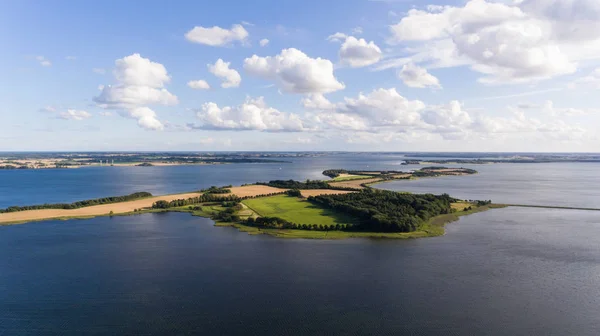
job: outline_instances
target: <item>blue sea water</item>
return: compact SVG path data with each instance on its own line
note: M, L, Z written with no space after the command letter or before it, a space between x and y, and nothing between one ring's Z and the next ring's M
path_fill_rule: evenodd
M287 240L264 236L251 236L233 229L215 227L209 219L174 213L64 221L51 221L0 227L0 335L335 335L597 335L600 328L600 212L509 207L468 216L448 226L446 236L414 240L349 239L340 241L318 240ZM0 171L0 207L49 202L65 202L144 191L160 194L194 190L213 185L252 183L259 180L322 178L321 171L328 168L408 170L415 166L401 166L402 155L341 154L310 158L298 158L287 164L236 164L220 166L111 167L64 170ZM456 197L493 200L499 202L600 207L600 164L565 163L557 164L502 164L469 166L481 172L477 175L391 182L377 187L418 192L448 193Z

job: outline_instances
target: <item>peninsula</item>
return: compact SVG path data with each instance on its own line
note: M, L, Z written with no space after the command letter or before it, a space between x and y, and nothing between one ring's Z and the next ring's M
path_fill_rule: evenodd
M356 171L337 169L322 172L331 180L308 180L303 182L291 180L277 180L235 187L231 186L215 187L188 193L158 196L143 192L125 196L113 197L61 204L48 204L29 206L15 206L0 210L0 224L13 224L52 219L81 219L102 216L132 215L146 213L176 211L214 219L217 226L231 226L252 234L267 234L279 237L298 238L329 238L366 237L411 238L441 235L445 224L461 216L501 206L493 204L489 201L467 201L455 199L448 195L420 195L373 189L371 185L388 181L426 177L450 176L474 174L475 170L462 168L427 167L411 172L393 171Z

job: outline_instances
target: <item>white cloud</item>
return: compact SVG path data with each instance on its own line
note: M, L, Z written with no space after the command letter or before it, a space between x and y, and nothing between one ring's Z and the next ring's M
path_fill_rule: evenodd
M370 126L389 126L393 125L400 126L412 126L417 125L420 121L420 117L419 112L425 108L425 104L418 100L409 100L400 95L394 88L390 89L377 89L366 95L361 93L357 98L345 98L343 103L338 104L337 111L340 113L355 115L366 119Z
M345 34L340 32L336 32L336 33L331 35L327 37L327 40L334 42L341 42L345 40L345 39L349 36Z
M137 107L126 111L129 116L137 120L139 126L145 129L152 130L163 130L164 126L157 118L156 113L151 109L147 107Z
M381 59L382 53L379 47L372 41L368 42L364 39L358 39L352 36L347 36L344 34L339 32L328 37L329 40L334 41L344 41L341 46L338 54L341 63L353 67L362 67L374 64L378 62Z
M93 68L92 71L97 74L104 75L106 72L106 70L102 68Z
M410 63L403 66L401 70L398 73L398 77L403 81L405 85L415 88L425 88L430 87L437 88L441 88L440 82L436 77L432 75L425 69Z
M90 118L92 116L89 112L81 110L68 109L68 110L59 113L59 118L67 120L75 120L79 121Z
M587 75L583 77L577 79L569 85L571 88L578 87L600 89L600 68L598 68L593 71Z
M50 61L43 56L36 56L35 58L39 63L41 65L45 67L49 67L53 64Z
M200 119L201 125L190 125L190 127L198 129L221 130L254 130L270 132L291 132L302 131L306 129L300 117L294 114L282 112L274 108L267 106L262 96L255 99L249 98L241 105L220 107L215 103L211 102L205 104L197 112L197 117Z
M221 59L218 59L214 65L208 64L208 68L209 72L222 79L223 81L221 85L222 88L230 88L239 87L241 81L241 77L239 73L234 69L229 68L231 62L225 62Z
M117 84L103 86L100 95L92 99L103 108L121 110L121 114L138 120L138 125L146 129L159 130L165 129L162 123L158 120L155 112L146 106L151 105L176 105L179 99L164 87L171 79L166 69L162 64L154 62L137 54L132 55L116 60L113 74Z
M142 57L138 54L134 54L115 61L115 67L113 74L116 80L117 84L104 86L100 95L93 99L97 103L110 108L129 108L144 105L160 104L163 105L173 105L178 103L178 98L163 87L170 82L170 78L165 67L161 64Z
M491 117L467 111L458 101L451 101L447 104L439 105L428 105L419 100L410 100L400 95L394 88L389 89L377 89L368 94L360 94L355 98L347 98L337 103L326 102L321 104L316 103L323 97L312 97L303 101L305 107L315 109L315 113L308 113L307 118L317 125L320 130L330 129L345 132L350 131L349 135L359 134L372 134L373 141L378 142L385 140L401 139L407 141L415 137L429 137L436 136L446 140L485 139L509 136L519 137L526 133L530 137L544 137L548 139L559 139L568 140L581 138L586 131L580 126L568 124L557 118L578 112L574 109L553 109L553 113L543 121L528 117L519 110L510 110L512 117Z
M185 34L186 39L191 42L213 46L225 46L237 41L238 42L244 43L249 34L243 26L235 23L230 29L226 29L216 26L208 28L197 26Z
M310 94L306 97L302 99L302 105L306 108L311 109L324 110L331 109L335 108L335 104L331 103L328 99L323 96L323 94L318 93L316 94Z
M261 47L267 46L268 45L270 41L268 39L264 38L265 39L261 39L259 43Z
M359 26L358 26L354 28L350 31L354 34L362 34L363 32L363 28Z
M598 114L600 111L599 109L591 109L569 108L563 108L555 107L554 102L548 99L544 104L537 104L525 103L517 104L517 108L521 110L539 110L547 116L560 117L571 117L588 115L593 114Z
M301 51L294 48L281 50L281 53L275 56L261 57L254 55L244 60L244 69L251 74L269 80L273 80L279 88L286 92L306 94L311 93L326 93L344 89L345 85L337 80L333 73L333 66L332 62L326 59L318 58L311 58Z
M507 3L482 0L470 0L463 7L445 6L434 6L424 10L412 9L396 24L390 27L391 36L388 42L408 44L406 50L415 63L426 63L430 66L443 67L469 64L474 71L484 74L480 81L489 84L537 81L575 72L579 60L600 59L600 17L599 2L594 0L526 0L519 3Z
M203 90L210 89L210 85L204 80L192 80L187 83L188 87L195 89Z

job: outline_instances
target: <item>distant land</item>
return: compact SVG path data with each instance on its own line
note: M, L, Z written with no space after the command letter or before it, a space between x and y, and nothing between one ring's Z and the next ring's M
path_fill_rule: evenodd
M155 152L70 152L0 152L0 169L33 169L94 167L127 166L149 166L231 164L238 163L287 163L291 158L306 157L313 157L352 152ZM464 153L458 152L450 153L428 152L356 152L361 154L398 155L402 165L469 164L516 163L588 162L600 162L600 154L596 153Z
M39 169L62 168L75 168L97 166L109 167L114 166L156 166L224 164L237 163L281 163L287 161L281 160L285 156L271 155L267 156L257 153L178 153L171 152L165 153L122 153L118 152L112 153L98 152L100 153L0 153L0 169Z
M443 226L448 222L455 220L460 216L503 205L494 205L489 201L458 200L447 195L421 195L373 189L371 185L393 180L405 180L426 177L453 176L475 174L475 170L465 168L425 167L412 172L394 171L359 171L340 169L332 169L322 172L331 180L276 180L235 187L231 186L213 187L203 190L181 194L158 196L143 192L122 196L85 200L73 203L45 204L26 206L13 206L0 210L0 224L16 224L49 219L82 219L100 216L132 215L153 212L187 212L197 216L210 217L216 221L218 226L232 226L252 234L267 234L279 237L294 238L346 238L350 237L413 238L444 234Z

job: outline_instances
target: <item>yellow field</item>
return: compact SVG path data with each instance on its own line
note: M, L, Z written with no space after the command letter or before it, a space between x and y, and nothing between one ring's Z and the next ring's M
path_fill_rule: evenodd
M199 193L186 193L184 194L177 194L161 196L157 196L138 200L109 204L99 205L67 210L63 209L52 209L30 210L5 213L0 213L0 223L20 222L67 217L82 217L106 215L112 211L115 214L132 212L136 209L151 207L153 203L159 200L164 200L169 201L177 199L185 199L199 196Z

